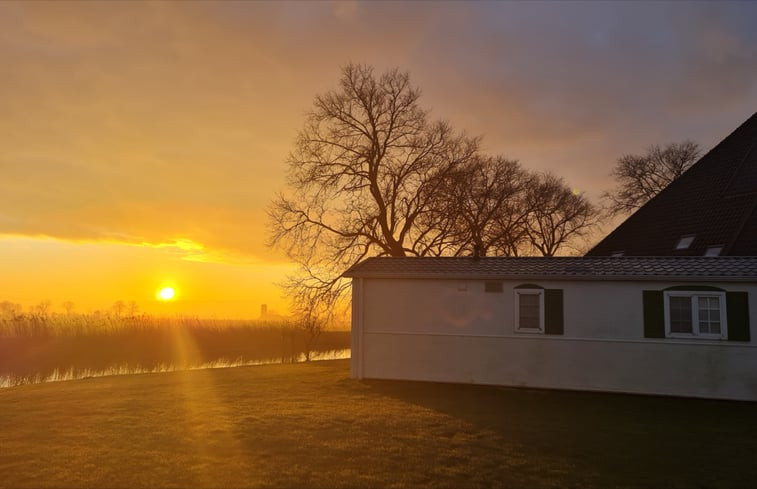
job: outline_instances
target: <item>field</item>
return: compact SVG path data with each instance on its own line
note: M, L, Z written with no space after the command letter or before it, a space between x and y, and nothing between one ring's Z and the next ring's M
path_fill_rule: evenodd
M160 318L147 315L124 316L106 315L58 315L42 316L0 317L0 387L33 382L72 379L119 373L160 372L220 365L228 366L275 362L291 362L325 355L344 354L349 348L349 331L325 330L313 338L289 321L254 321L202 319L189 317Z
M748 403L392 381L357 381L349 379L348 360L108 377L47 384L27 385L0 390L0 488L229 487L358 487L513 488L580 487L753 488L757 470L753 462L757 447L757 408Z

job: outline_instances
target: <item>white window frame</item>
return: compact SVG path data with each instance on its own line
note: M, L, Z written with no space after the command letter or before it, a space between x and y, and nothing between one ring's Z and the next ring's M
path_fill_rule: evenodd
M675 250L686 250L690 248L696 238L696 235L682 235L679 239L675 246Z
M715 257L720 256L724 247L723 245L712 245L707 248L703 256L710 257Z
M514 299L515 299L514 317L515 331L519 333L538 334L543 334L545 330L544 303L544 289L515 289ZM520 328L520 295L538 295L539 299L539 328Z
M713 339L727 339L726 297L725 292L715 291L664 291L664 308L665 330L666 337L673 338L690 338ZM670 315L670 297L690 297L692 310L692 333L671 332ZM720 328L721 332L717 334L699 332L699 312L698 301L700 297L716 297L719 299L720 319Z

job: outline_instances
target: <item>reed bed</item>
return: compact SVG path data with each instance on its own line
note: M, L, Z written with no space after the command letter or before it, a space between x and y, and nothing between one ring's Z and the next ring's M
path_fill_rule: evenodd
M346 357L349 346L349 331L323 330L314 341L291 320L246 320L206 319L194 317L158 317L147 315L134 316L63 314L46 316L29 315L0 318L0 387L21 384L108 375L140 373L301 361L305 359Z

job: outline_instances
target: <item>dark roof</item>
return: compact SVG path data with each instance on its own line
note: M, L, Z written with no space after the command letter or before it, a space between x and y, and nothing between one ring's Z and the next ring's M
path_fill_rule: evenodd
M374 257L365 260L353 266L344 273L344 277L388 278L497 279L542 280L657 280L757 282L757 257L488 257L477 259L470 257L450 257L428 258L404 257L400 258Z
M704 156L680 177L638 210L586 254L589 256L609 256L616 252L636 256L703 256L708 247L719 245L724 247L720 255L739 256L757 256L757 112ZM692 245L686 250L674 250L680 238L687 235L695 235Z

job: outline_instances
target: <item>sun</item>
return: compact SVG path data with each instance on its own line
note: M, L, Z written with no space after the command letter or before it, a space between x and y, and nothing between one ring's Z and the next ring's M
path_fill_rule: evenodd
M175 290L171 287L164 287L159 290L157 294L156 294L158 299L164 301L169 301L175 298Z

